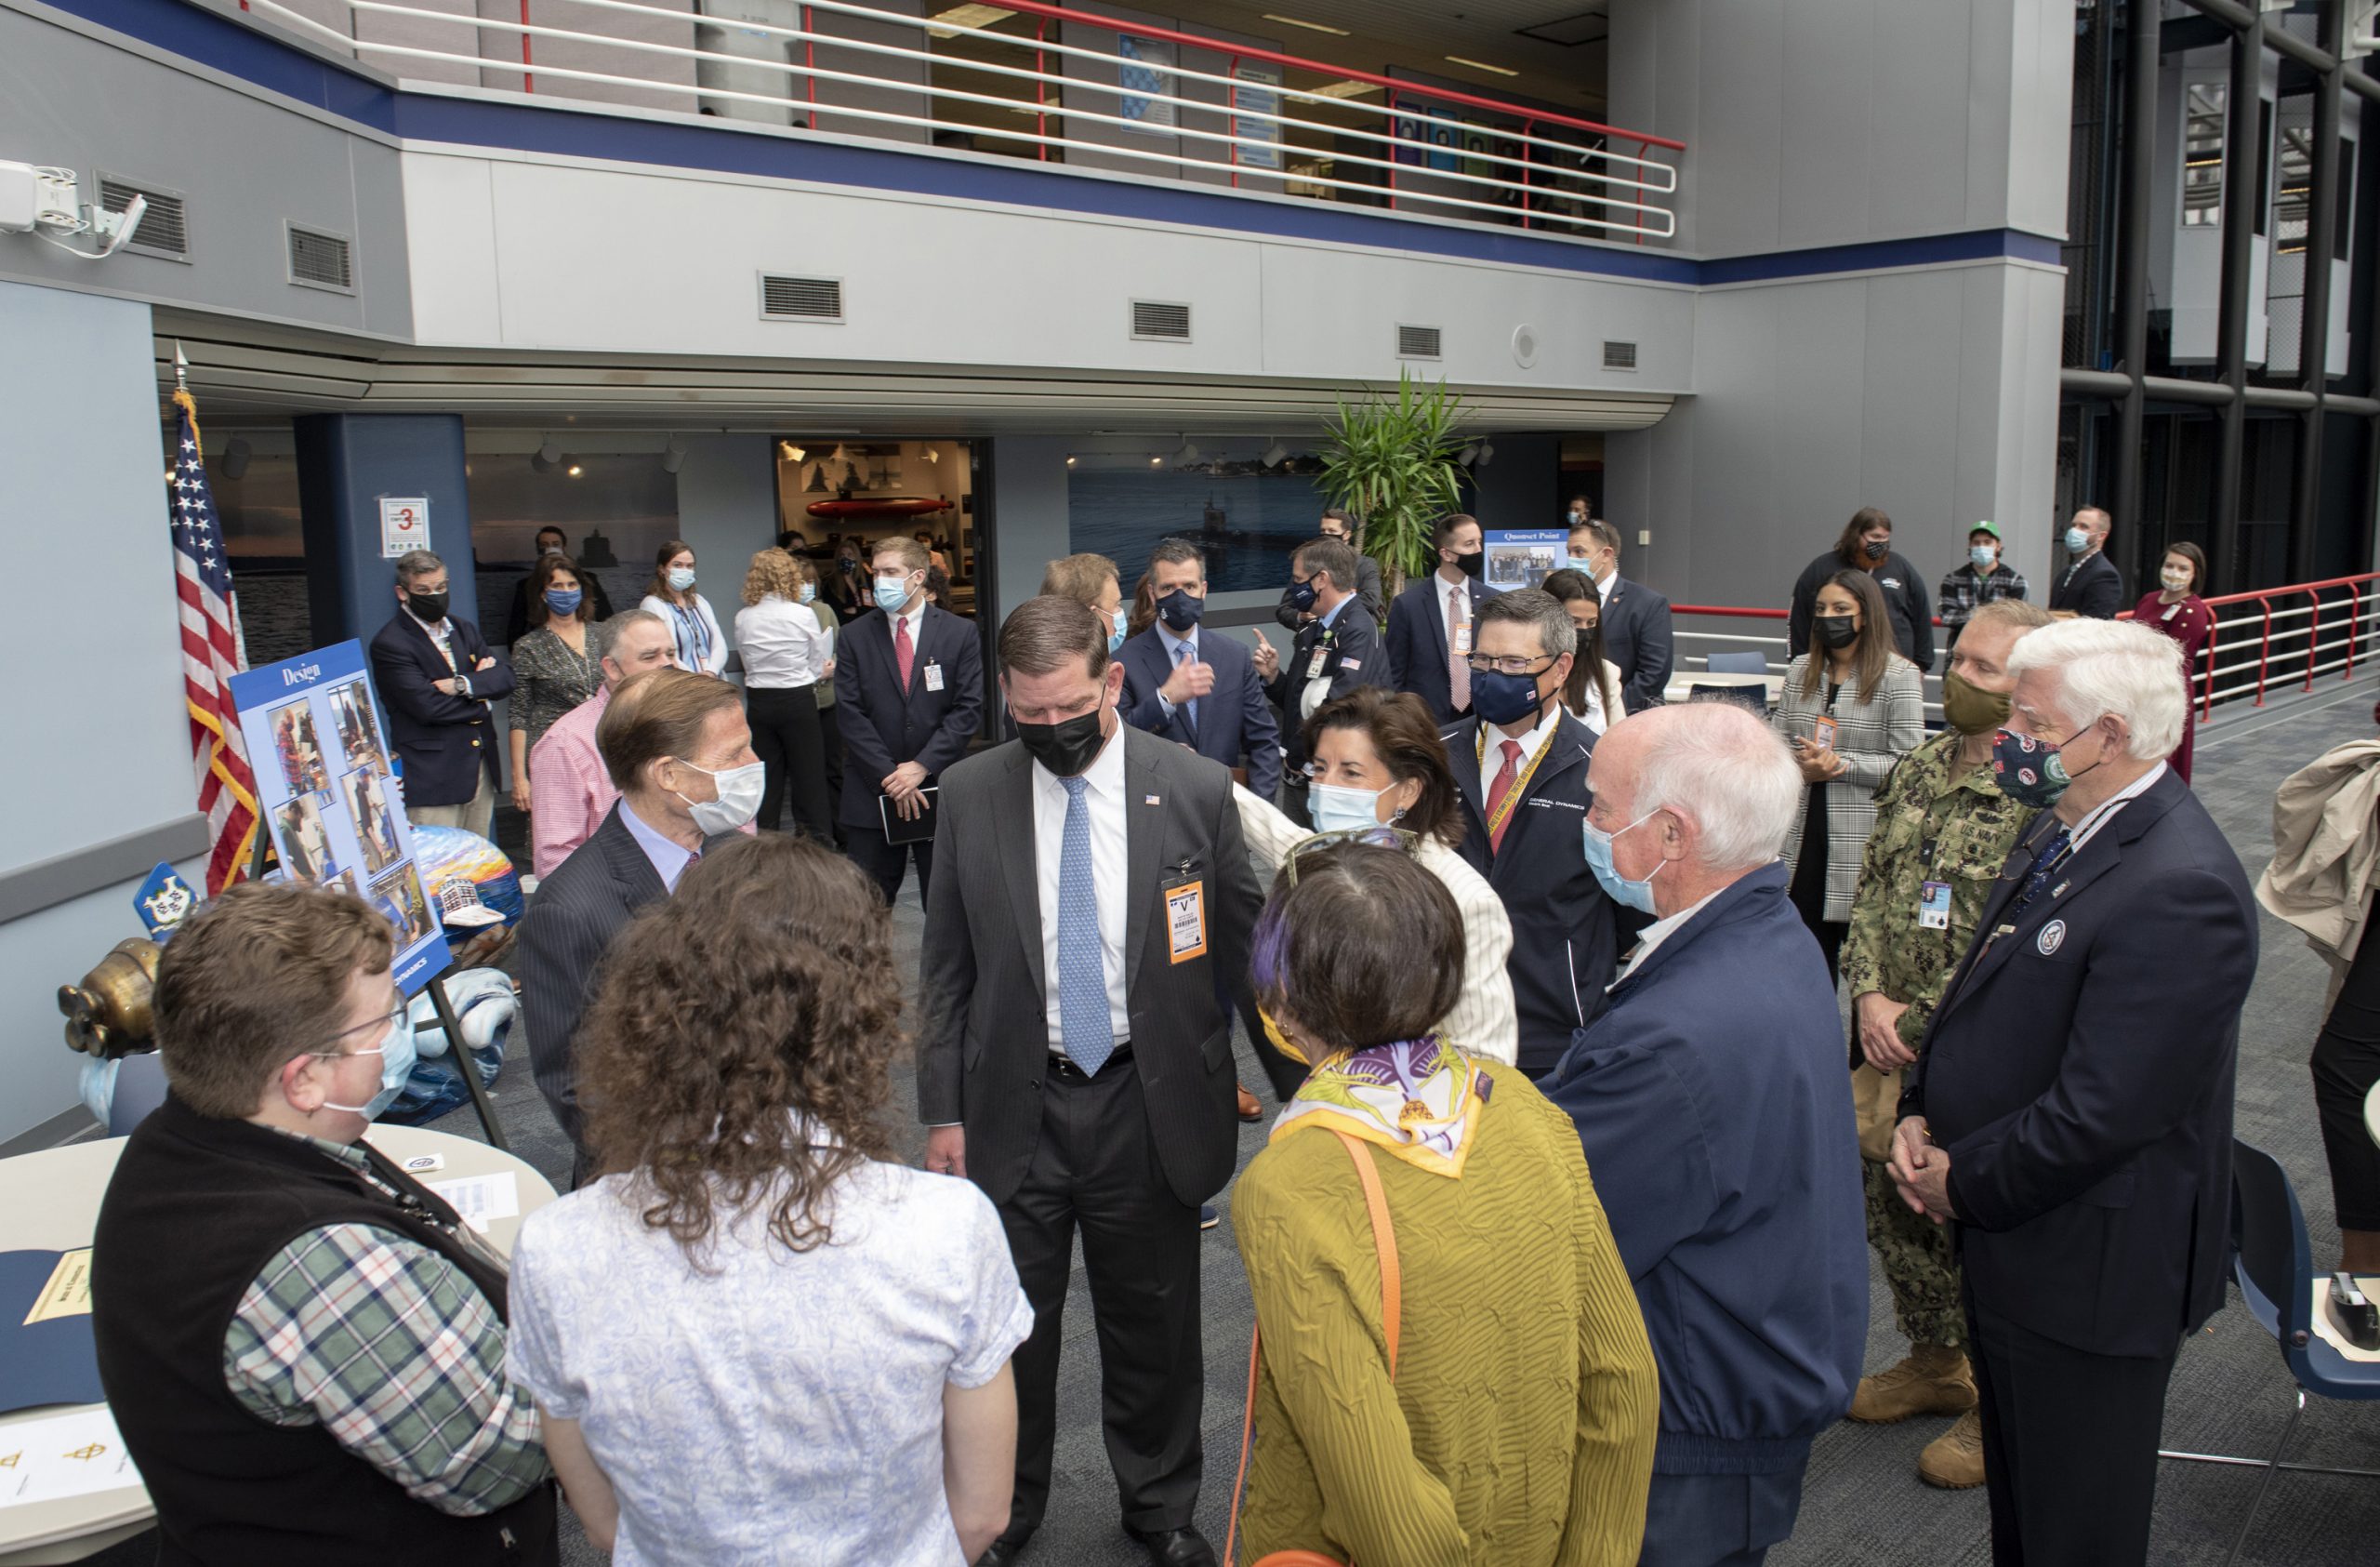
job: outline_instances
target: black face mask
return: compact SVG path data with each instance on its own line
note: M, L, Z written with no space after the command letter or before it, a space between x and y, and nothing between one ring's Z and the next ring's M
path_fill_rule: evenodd
M424 624L434 626L446 618L449 603L449 594L446 591L434 593L413 591L405 601L407 609Z
M1474 579L1481 578L1484 568L1484 550L1457 554L1453 563L1463 575Z
M1884 541L1871 541L1862 544L1862 552L1869 561L1881 561L1888 554L1888 543Z
M1016 726L1021 742L1031 756L1055 777L1068 777L1079 775L1094 761L1106 739L1102 730L1102 710L1096 709L1090 712L1054 724L1030 724L1017 720Z
M1822 616L1814 618L1814 623L1819 641L1826 648L1838 651L1850 646L1858 640L1858 632L1853 616Z
M1310 610L1316 601L1318 595L1312 578L1300 580L1294 579L1284 596L1284 602L1290 608L1299 612Z
M1157 601L1156 609L1157 615L1169 628L1177 632L1186 632L1200 623L1203 615L1204 600L1177 588Z

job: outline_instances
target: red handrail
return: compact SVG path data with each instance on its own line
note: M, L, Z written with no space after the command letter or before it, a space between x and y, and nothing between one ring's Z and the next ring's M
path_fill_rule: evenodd
M1403 92L1419 94L1519 118L1526 117L1681 152L1686 149L1683 141L1546 111L1530 110L1473 94L1437 87L1269 49L1228 44L1211 38L1030 0L1001 0L1002 8L1086 24L1103 31L1186 45L1210 51L1335 74Z

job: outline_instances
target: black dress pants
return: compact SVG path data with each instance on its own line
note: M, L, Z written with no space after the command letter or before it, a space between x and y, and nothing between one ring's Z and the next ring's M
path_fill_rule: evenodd
M1023 1183L998 1208L1022 1285L1036 1313L1032 1334L1012 1358L1018 1401L1017 1468L1008 1535L1021 1538L1042 1521L1051 1487L1062 1326L1076 1232L1080 1232L1100 1354L1104 1434L1125 1526L1145 1533L1190 1527L1200 1485L1203 1378L1199 1310L1198 1208L1181 1202L1165 1182L1148 1130L1139 1073L1130 1058L1109 1062L1094 1079L1052 1063L1047 1071L1039 1136Z
M842 799L844 750L840 735L836 704L830 701L821 702L816 710L822 743L827 798L831 803ZM833 842L840 848L845 841L845 830L839 821L829 820L828 832Z
M1977 1388L1994 1567L2140 1567L2147 1560L2163 1406L2179 1339L2163 1356L2138 1358L2088 1353L2041 1336L1993 1313L1968 1285L1969 1359Z
M832 842L833 825L825 773L825 753L813 686L749 688L746 696L753 750L764 766L764 794L754 820L761 830L777 830L789 791L799 830L823 842Z
M910 843L894 844L888 842L880 829L844 826L846 855L877 883L889 907L895 899L902 885L909 857L915 856L920 890L920 904L925 901L930 886L933 845L930 840Z
M2338 1225L2342 1229L2380 1230L2380 1146L2375 1146L2364 1122L2363 1102L2375 1080L2380 1080L2380 938L2373 935L2380 922L2368 923L2350 967L2315 1043L2310 1065Z

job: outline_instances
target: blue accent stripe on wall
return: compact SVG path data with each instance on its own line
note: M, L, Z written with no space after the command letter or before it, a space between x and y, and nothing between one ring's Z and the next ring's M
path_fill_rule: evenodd
M368 128L401 139L888 191L1240 232L1690 286L1769 281L2000 258L2059 264L2059 243L2014 230L1996 229L1704 260L1624 245L1587 247L1521 232L1445 227L1337 204L1261 200L1192 185L1150 185L1051 171L1032 163L991 165L924 154L892 144L876 148L617 116L575 105L562 113L530 104L397 91L183 0L50 0L68 13Z

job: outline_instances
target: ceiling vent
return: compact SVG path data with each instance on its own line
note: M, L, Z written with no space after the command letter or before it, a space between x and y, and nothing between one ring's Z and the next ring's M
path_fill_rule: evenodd
M289 281L295 286L353 293L351 242L346 236L303 228L293 223L287 227Z
M1190 306L1186 303L1143 300L1131 300L1131 338L1136 340L1187 341L1191 339Z
M136 196L145 198L146 206L139 226L122 247L126 250L161 259L188 260L188 245L185 199L181 193L102 174L99 178L100 203L105 211L124 212Z
M843 320L842 285L840 279L762 273L760 277L761 314L764 319L840 322Z
M1423 359L1435 360L1441 357L1441 329L1435 326L1399 325L1396 328L1396 356L1405 359Z
M1602 366L1606 371L1634 371L1637 367L1637 344L1632 341L1604 340L1602 347Z

